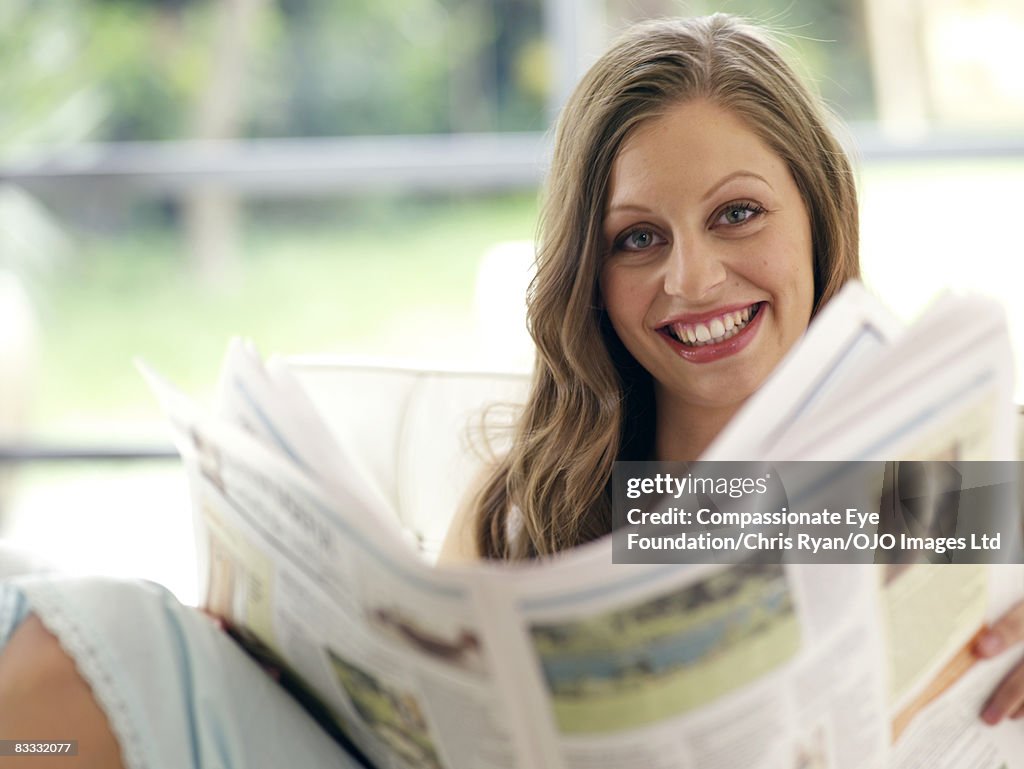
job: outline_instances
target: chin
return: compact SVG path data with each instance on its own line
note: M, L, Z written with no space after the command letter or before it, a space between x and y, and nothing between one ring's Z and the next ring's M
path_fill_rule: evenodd
M689 395L679 392L676 396L692 402L696 406L707 409L736 409L753 395L767 379L774 367L762 371L752 372L747 366L744 371L731 375L717 376L689 391Z

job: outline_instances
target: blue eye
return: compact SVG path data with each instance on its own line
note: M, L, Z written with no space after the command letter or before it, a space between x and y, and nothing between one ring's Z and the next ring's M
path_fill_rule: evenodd
M722 224L728 226L734 226L741 225L766 212L766 209L755 203L748 201L740 201L738 202L730 203L721 209L715 219L715 224Z
M616 241L616 247L622 250L629 251L641 251L649 248L658 243L659 237L652 229L645 227L637 227L627 232Z

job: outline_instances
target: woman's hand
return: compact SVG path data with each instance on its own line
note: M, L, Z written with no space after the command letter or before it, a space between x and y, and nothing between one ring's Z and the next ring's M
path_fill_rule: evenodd
M1022 659L1001 682L987 702L981 714L981 719L992 726L1006 717L1017 718L1024 716L1024 659ZM1024 640L1024 599L1011 608L990 628L979 637L974 648L976 655L982 658L993 658L1012 646Z

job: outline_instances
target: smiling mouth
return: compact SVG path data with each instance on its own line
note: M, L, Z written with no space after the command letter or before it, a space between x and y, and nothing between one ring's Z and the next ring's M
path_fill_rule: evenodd
M723 314L700 323L673 323L658 329L684 346L695 348L713 345L727 340L738 334L755 318L762 307L763 302L757 302L743 309Z

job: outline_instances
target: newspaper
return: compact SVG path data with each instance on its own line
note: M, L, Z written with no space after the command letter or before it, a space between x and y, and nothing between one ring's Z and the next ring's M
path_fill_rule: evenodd
M613 564L611 537L532 563L434 566L422 558L353 452L327 432L285 365L264 365L250 345L235 342L226 360L217 412L209 415L150 372L148 377L170 416L192 487L206 608L258 638L310 691L322 714L356 745L373 767L468 769L668 769L732 767L1006 767L1024 763L1024 726L985 727L977 716L987 695L1015 659L975 663L968 646L979 629L1024 593L1024 577L1018 565L884 566L747 563L737 565ZM1012 366L1006 330L997 308L975 299L947 297L917 325L905 330L857 284L833 300L773 376L708 451L708 458L882 459L948 456L971 459L1015 459Z

